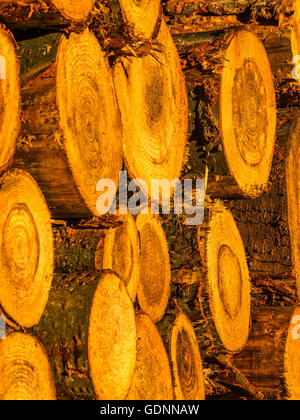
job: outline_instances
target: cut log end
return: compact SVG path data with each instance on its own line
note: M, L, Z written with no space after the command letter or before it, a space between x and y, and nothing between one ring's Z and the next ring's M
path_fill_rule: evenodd
M15 145L20 126L20 103L21 105L20 94L19 65L12 35L4 27L0 26L0 170L4 169L11 163L15 149Z
M150 39L155 36L156 28L159 27L161 19L161 11L160 0L119 0L123 16L125 22L132 30L133 34L139 38Z
M147 184L148 190L151 191L151 180L159 180L166 179L170 181L178 178L182 169L187 137L187 127L188 109L186 89L177 51L167 26L163 21L157 40L158 45L152 53L143 58L134 58L116 64L114 68L114 78L123 124L124 131L123 135L125 163L132 178L144 180Z
M169 300L170 292L171 271L167 241L161 225L158 219L150 215L146 215L140 214L137 219L137 226L140 236L140 245L141 249L140 262L140 280L137 294L140 307L156 324L163 316Z
M116 275L109 273L103 276L95 293L91 310L89 328L88 350L90 369L93 384L97 397L102 400L121 400L126 398L130 387L134 371L136 358L136 328L134 308L123 283Z
M0 304L5 313L22 327L30 327L38 323L46 305L52 281L53 271L53 244L50 215L49 211L43 196L35 181L26 172L15 170L5 174L0 181L0 199L1 203L0 228L2 240L2 252L0 258L1 287L0 292Z
M300 400L300 342L299 331L300 307L296 308L291 320L290 328L289 329L286 343L285 354L285 381L288 397L292 400Z
M100 270L101 264L105 270L111 270L117 274L123 281L127 289L129 296L135 302L140 275L140 261L139 240L138 231L133 217L129 213L120 217L123 223L120 227L110 229L105 238L104 249L102 252L102 241L100 241L100 253L103 254L103 263L98 264L98 252L96 252L96 268Z
M0 385L0 400L56 400L54 383L51 370L46 353L37 340L30 336L19 333L13 333L0 342L0 374L1 378Z
M244 195L256 197L266 190L271 168L276 132L276 105L273 78L267 54L262 44L256 36L250 32L241 29L235 33L226 52L221 77L220 106L221 132L226 159L230 171Z
M88 207L93 214L98 215L96 207L97 198L96 185L102 179L110 179L118 185L119 172L121 168L121 129L120 118L110 70L107 59L100 47L97 40L87 29L82 35L73 33L68 37L63 37L60 43L57 62L57 100L60 117L60 123L64 136L64 145L71 169L77 186Z
M249 274L245 252L242 240L232 215L222 204L216 203L212 210L212 215L209 225L209 232L207 240L207 251L208 286L210 302L210 307L215 326L219 336L225 348L229 351L235 352L240 350L246 343L249 335L250 323L250 287Z
M288 198L288 208L290 232L293 258L295 270L297 278L298 292L300 297L300 156L300 119L298 119L295 127L291 135L288 157L286 163L287 194Z
M132 400L172 400L173 396L172 381L170 368L167 355L162 340L156 327L147 315L143 314L139 314L136 319L137 333L137 354L136 365L132 383L127 399Z
M181 312L177 317L173 325L171 334L170 349L171 362L174 385L174 394L176 400L205 400L205 391L203 373L202 362L196 336L193 328L187 317Z
M88 17L92 10L94 6L95 0L52 0L52 2L57 9L65 18L74 22L84 22Z

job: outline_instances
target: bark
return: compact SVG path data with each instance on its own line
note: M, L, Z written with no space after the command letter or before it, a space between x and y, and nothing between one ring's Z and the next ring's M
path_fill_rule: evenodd
M57 399L96 399L96 397L89 370L88 353L89 319L95 292L99 283L99 273L86 273L83 275L71 274L54 277L53 286L45 312L38 326L27 332L32 334L40 340L47 352L54 376L56 387Z

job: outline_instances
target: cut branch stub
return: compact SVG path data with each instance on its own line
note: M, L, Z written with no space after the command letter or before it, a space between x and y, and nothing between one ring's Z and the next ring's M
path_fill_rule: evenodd
M31 176L20 170L15 170L4 175L0 181L0 200L1 206L0 227L2 242L2 251L0 257L0 273L1 277L0 296L1 307L6 315L15 322L24 327L30 327L38 323L46 306L53 275L53 243L50 214L43 196L38 186Z
M172 378L168 358L162 340L156 327L147 315L141 313L136 316L137 340L137 354L136 365L130 390L126 400L173 400Z
M15 149L15 145L20 126L20 106L21 102L20 97L19 64L16 53L14 40L10 32L0 25L0 172L4 169L12 162Z
M205 254L205 261L207 269L207 286L210 311L215 328L223 346L229 351L234 352L238 351L246 344L250 330L250 285L249 274L245 252L241 237L233 217L231 214L221 203L217 202L211 209L211 217L208 223L207 232L204 232ZM204 243L199 239L200 252L204 253L200 245ZM205 301L200 302L204 307ZM201 232L202 227L199 227L199 232Z
M139 236L136 224L131 214L118 216L123 223L118 227L109 229L105 237L103 249L102 241L99 242L99 246L95 256L96 264L95 263L96 269L112 270L114 272L121 278L125 285L129 295L133 302L135 301L140 277L140 251Z
M54 382L49 362L46 354L43 348L37 340L30 336L19 333L13 333L6 338L0 341L0 374L1 378L0 385L0 400L56 400Z
M286 174L287 186L288 206L289 222L292 250L294 265L297 278L298 293L300 297L300 118L298 118L294 129L291 134L289 151L286 163Z
M224 65L221 75L220 102L220 115L221 133L225 155L230 172L243 192L247 195L256 197L266 189L271 169L276 132L276 104L272 73L266 52L262 44L256 36L250 32L242 30L237 32L231 41L224 57Z
M146 181L148 191L151 192L151 180L167 180L171 181L178 178L181 172L184 159L187 135L187 128L188 108L185 84L177 52L167 26L163 21L157 40L158 46L150 55L143 58L132 57L129 61L123 58L121 63L117 63L114 67L114 79L123 125L123 149L126 166L132 178ZM145 189L145 185L141 188Z
M20 1L8 0L0 0L0 20L5 23L10 27L14 29L19 29L23 30L29 28L47 29L54 28L66 27L72 24L84 24L92 11L95 1L96 0L45 0L41 1L31 0Z
M22 90L23 107L22 112L23 126L21 136L18 142L15 165L29 171L38 182L47 199L53 218L72 218L98 215L96 207L97 197L96 186L100 179L111 179L117 186L121 167L121 124L110 70L107 59L94 36L87 30L81 34L72 33L69 37L62 36L43 37L39 39L41 51L52 51L58 49L56 63L47 63L48 67L25 85ZM22 42L21 49L21 65L26 59L26 54L33 40ZM38 62L23 66L25 72L36 72L35 67L39 67ZM39 54L35 60L46 60Z
M197 340L192 324L183 312L179 312L176 316L168 314L163 319L157 326L161 334L167 350L169 357L172 372L174 392L174 396L176 400L205 400L205 392L202 362Z
M85 399L118 400L125 399L130 388L136 360L136 331L135 314L132 302L122 281L114 274L109 272L102 275L97 272L63 274L55 277L48 304L38 326L32 328L32 334L39 338L46 350L54 373L58 399Z
M170 295L171 270L169 257L168 246L164 232L160 223L159 219L151 215L140 214L136 222L140 237L140 280L137 293L138 301L141 308L156 324L164 315Z

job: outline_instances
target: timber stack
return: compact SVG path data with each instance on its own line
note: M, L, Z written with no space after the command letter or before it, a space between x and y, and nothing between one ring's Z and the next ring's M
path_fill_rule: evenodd
M241 1L221 0L55 0L0 0L0 247L0 315L6 322L0 337L0 399L172 400L300 398L299 335L300 258L299 213L300 59L300 0ZM172 217L149 213L166 205L165 197L154 182L171 184L171 200L175 210L175 180L204 178L204 218L199 226L186 226L187 209ZM136 188L130 187L129 210L103 187L103 180L109 180L115 192L129 186L119 184L121 167L127 171ZM143 197L151 197L151 208L143 204ZM103 208L114 210L112 215L104 215ZM135 209L142 203L140 215Z

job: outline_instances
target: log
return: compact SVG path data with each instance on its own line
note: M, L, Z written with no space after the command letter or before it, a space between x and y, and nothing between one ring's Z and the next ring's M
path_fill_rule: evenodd
M151 2L144 0L136 2L129 0L97 0L93 19L91 26L99 41L103 48L108 52L118 55L131 55L133 50L138 55L143 55L150 51L153 40L157 37L160 27L162 19L162 9L160 4L160 0L152 0Z
M57 273L82 272L93 270L112 270L122 279L127 288L128 293L132 300L135 301L140 274L140 259L139 240L137 228L133 218L129 212L127 215L119 215L117 218L116 227L106 228L100 225L100 228L83 227L82 224L71 226L67 224L59 225L54 225L53 230L54 236L55 258L55 270Z
M71 25L84 25L92 11L95 1L96 0L76 0L71 2L70 0L25 0L21 1L15 0L0 0L0 21L6 24L13 29L20 29L22 30L34 28L39 29L56 29L65 28Z
M136 317L137 339L137 350L136 365L130 390L126 400L145 400L149 401L162 400L173 400L172 378L168 358L163 343L156 326L152 322L148 316L142 313L138 313Z
M70 36L50 35L38 39L23 41L20 45L22 76L25 81L22 91L22 129L17 144L14 166L28 170L38 182L48 202L52 217L57 219L88 217L92 215L98 216L96 205L98 197L96 186L101 179L111 179L118 187L119 173L121 166L121 124L110 70L107 60L96 39L87 29L83 34L70 33ZM34 79L27 80L29 73Z
M0 373L1 377L0 386L0 400L54 400L56 399L54 382L49 362L44 349L36 339L30 336L19 333L12 333L5 339L0 341Z
M169 358L172 374L174 393L175 400L205 400L205 391L202 362L197 340L192 324L183 312L178 312L173 314L168 313L157 326L162 337Z
M296 299L295 276L292 256L289 226L287 184L285 165L285 161L288 154L290 139L295 127L295 111L293 107L289 113L278 113L278 125L276 147L269 183L268 193L256 199L226 201L226 206L232 211L238 226L245 248L249 263L250 276L253 282L266 282L272 284L271 290L278 284L286 282L287 288L291 291L279 302L283 305L286 298L286 304L293 305ZM272 293L265 296L266 303L273 305L273 300L278 301L278 295Z
M170 26L172 33L182 33L204 31L218 29L224 29L229 27L246 25L251 23L259 24L278 25L282 13L287 13L287 11L282 9L281 5L282 1L278 0L259 1L243 0L234 1L232 0L216 0L218 1L208 0L204 1L200 0L167 0L163 2L164 12L166 16L167 22Z
M136 329L134 308L123 283L114 273L108 272L102 275L96 273L74 274L56 276L47 307L39 325L32 329L31 333L39 339L46 349L54 374L57 395L57 399L108 399L112 400L125 399L130 387L135 366L136 354Z
M153 192L154 199L159 200L151 188L151 180L167 180L171 182L179 177L184 161L186 148L188 107L184 80L177 52L166 24L163 21L157 40L159 47L153 53L143 58L133 57L129 60L124 58L114 66L113 75L123 126L123 153L126 166L132 179L141 179L145 184L141 186L144 192Z
M191 157L188 164L189 171L187 176L204 177L206 167L210 173L207 194L213 198L256 197L266 191L272 162L276 131L276 106L273 79L266 51L257 37L249 31L232 29L234 30L200 34L191 34L175 37L175 42L179 50L189 92L190 118L189 140Z
M1 113L0 124L0 172L1 172L11 165L15 149L15 145L20 126L20 108L21 104L20 93L19 68L19 63L17 58L14 39L11 33L0 24L0 99L0 109Z
M199 252L203 260L203 278L199 290L199 300L204 316L204 320L216 342L230 352L237 352L246 344L250 330L250 284L248 266L243 243L232 215L220 202L216 202L210 210L209 218L205 224L199 226L198 231Z
M230 363L243 374L247 377L251 384L264 393L267 399L272 396L278 399L283 398L288 398L298 400L300 396L299 389L300 378L299 373L299 323L298 319L300 312L299 308L293 309L293 307L279 308L269 308L265 307L253 312L253 316L252 331L247 345L240 354L232 355L227 358ZM238 378L227 377L228 379L220 376L218 380L233 384Z
M0 228L2 245L0 259L0 274L1 278L0 295L0 301L1 311L6 318L23 327L30 327L38 323L46 305L53 277L53 242L50 215L46 202L37 184L30 175L20 170L7 172L0 180L0 201L1 205Z
M287 189L288 207L289 229L290 227L291 244L293 260L297 281L298 294L300 297L300 161L299 157L300 151L300 118L297 118L295 126L291 134L287 160L286 163L286 175Z
M200 337L199 342L200 349L203 354L212 346L216 351L239 352L245 345L249 335L251 318L250 309L251 303L249 271L243 243L234 219L232 215L221 202L217 201L213 203L206 202L206 211L204 223L198 227L198 244L186 244L180 252L184 255L189 253L188 246L195 246L198 251L199 256L194 267L187 264L172 271L171 297L168 311L175 310L179 307L191 320ZM176 238L171 242L176 244Z
M161 320L164 315L170 295L170 264L168 247L165 235L161 225L159 219L152 215L139 214L136 221L140 239L140 280L137 291L138 302L141 308L151 319L155 323Z

